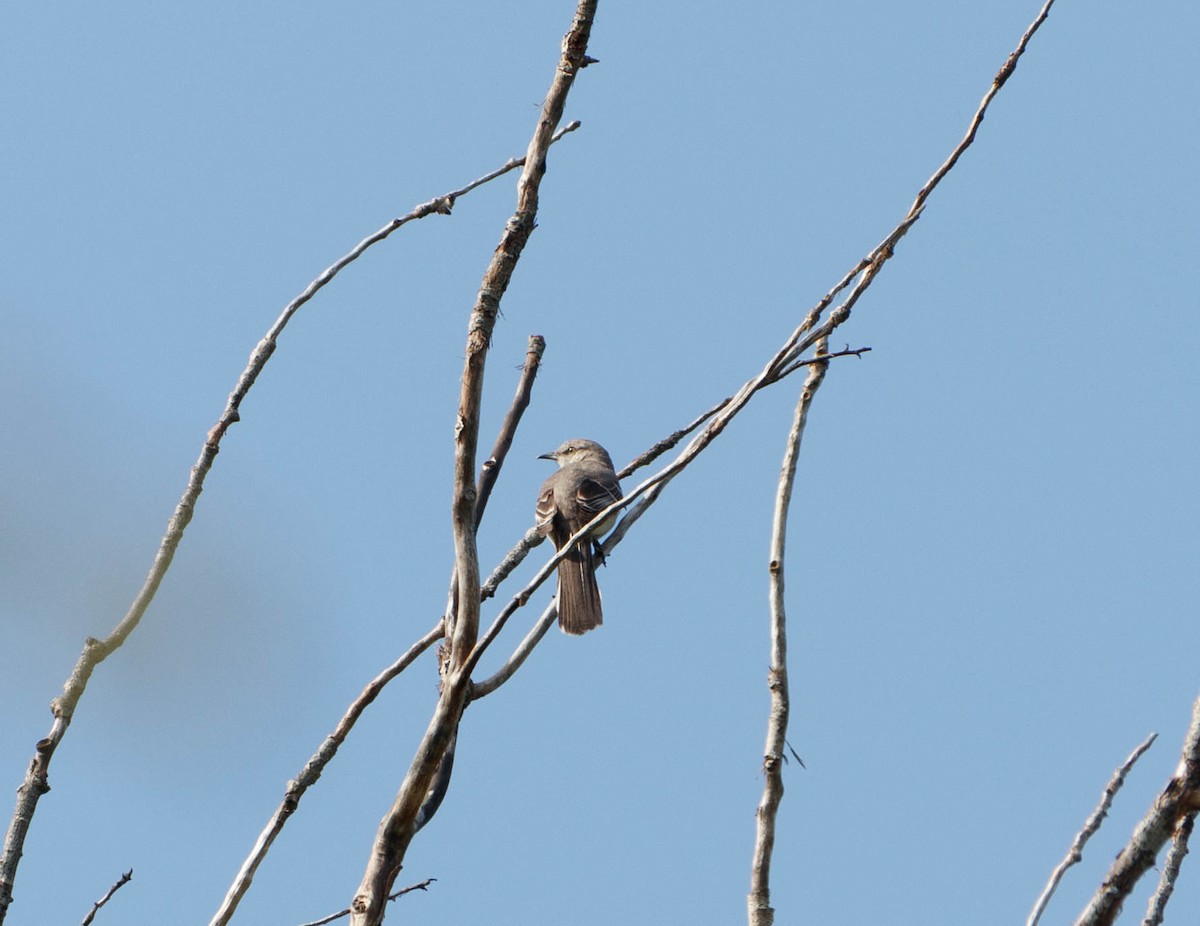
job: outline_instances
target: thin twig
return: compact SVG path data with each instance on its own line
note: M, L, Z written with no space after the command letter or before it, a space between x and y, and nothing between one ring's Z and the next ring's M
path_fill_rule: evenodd
M1184 817L1176 831L1165 863L1161 872L1158 886L1148 902L1147 914L1143 921L1143 926L1159 926L1163 921L1166 906L1173 892L1183 860L1188 852L1188 844L1195 822L1195 812Z
M542 543L544 539L535 526L528 529L520 541L509 551L495 568L490 576L481 586L481 600L486 600L494 596L498 587L520 564L532 549Z
M655 444L628 464L617 473L619 479L624 479L638 469L648 465L660 456L674 447L685 437L720 411L732 400L732 396L725 398L683 427ZM801 367L843 356L851 356L860 357L864 353L871 351L870 347L847 349L818 357L797 361L792 365L780 371L770 382L772 384L788 376Z
M529 337L525 362L515 395L495 440L491 454L483 463L478 481L476 509L476 528L480 524L486 505L512 443L517 428L523 415L529 404L533 385L536 378L545 349L544 337L535 334Z
M125 616L104 640L89 637L60 695L50 703L54 721L47 737L38 742L22 785L18 788L16 805L0 853L0 924L5 920L27 834L40 797L49 791L49 765L71 722L78 703L95 668L121 646L139 624L169 568L186 529L191 520L207 476L220 449L221 440L229 427L240 419L240 406L276 348L277 339L294 314L341 270L406 223L433 214L449 214L456 200L479 186L525 164L525 157L509 159L503 166L461 188L419 205L406 215L392 221L362 241L322 272L284 309L254 349L215 425L210 429L184 491L171 516L149 572ZM552 144L580 126L576 120L554 134L547 144Z
M1027 920L1027 926L1036 926L1067 869L1081 861L1083 848L1100 827L1125 779L1133 766L1155 741L1158 734L1153 733L1135 749L1115 772L1102 794L1100 801L1075 838L1065 857L1055 868Z
M997 73L977 108L963 137L950 154L920 189L908 213L874 250L864 258L814 307L793 336L795 346L793 352L784 354L782 364L789 363L816 341L813 336L801 341L803 335L813 330L825 307L858 276L859 281L852 293L832 314L841 317L823 332L828 334L848 318L852 307L878 274L884 263L892 257L899 242L920 217L931 194L971 145L991 103L1014 72L1031 39L1047 18L1055 0L1047 0Z
M351 907L354 926L379 926L385 913L384 900L399 871L418 824L418 816L445 756L454 741L471 686L469 658L475 647L479 627L480 581L475 525L476 496L475 471L484 370L501 299L536 222L540 182L545 173L547 152L577 73L590 62L586 52L597 0L579 0L572 25L564 38L560 58L527 152L525 165L518 183L517 209L510 218L485 273L470 316L456 425L452 515L458 594L452 627L446 633L449 652L445 660L440 694L433 715L392 804L382 820Z
M443 628L440 619L435 626L409 648L407 652L370 682L348 708L334 730L326 738L295 779L288 782L283 799L262 831L234 879L219 908L210 921L210 926L225 926L233 915L241 899L249 888L257 870L282 828L298 808L300 801L307 789L317 781L366 708L374 701L386 685L403 671L442 636Z
M1183 818L1200 810L1200 697L1193 704L1192 719L1183 745L1181 761L1175 772L1149 810L1136 827L1128 844L1117 856L1100 886L1076 922L1076 926L1110 926L1115 920L1124 902L1138 881L1153 865L1160 850L1174 835Z
M424 881L402 889L391 894L386 898L389 902L394 901L401 896L417 890L427 891L430 884L436 881L436 878L429 878ZM303 924L301 926L323 926L351 914L351 909L347 908L318 920Z
M798 399L783 459L775 503L768 570L770 613L770 666L768 674L770 705L763 762L764 790L756 812L756 832L751 874L751 887L747 900L749 926L772 926L775 912L770 903L770 873L775 837L777 813L784 793L782 770L785 760L786 738L790 704L787 661L787 621L785 603L785 559L787 524L800 449L810 407L828 368L822 342L817 345L817 362L811 366Z
M94 903L92 909L81 922L81 926L90 926L94 919L96 914L113 896L117 891L132 879L133 869L130 869L123 874L108 890L99 900Z
M852 349L847 346L844 350L823 354L818 351L815 357L797 360L783 369L779 375L780 380L803 367L822 364L831 359L852 356L860 359L865 352L870 352L873 348L865 347Z
M525 661L532 651L553 625L557 616L557 603L553 600L545 609L503 665L487 678L473 684L470 696L472 701L480 699L490 694L510 679Z

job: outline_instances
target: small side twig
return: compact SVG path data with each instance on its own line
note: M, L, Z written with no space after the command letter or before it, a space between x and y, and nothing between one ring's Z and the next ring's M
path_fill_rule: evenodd
M787 660L787 621L784 594L785 559L787 524L800 449L809 410L828 368L823 342L818 342L817 360L811 366L798 399L784 454L775 503L768 569L770 613L770 666L768 674L770 705L763 761L764 788L756 813L756 833L752 860L751 887L747 900L749 926L772 926L775 912L770 903L770 872L775 838L777 814L784 792L782 773L785 756L787 728L790 706Z
M537 334L529 336L526 358L513 400L495 440L491 454L483 463L478 481L476 508L476 528L480 524L486 505L512 443L517 427L530 401L533 384L536 378L545 349L545 339Z
M1105 789L1098 804L1086 821L1082 829L1075 837L1066 855L1053 871L1048 882L1036 902L1027 921L1027 926L1036 926L1068 868L1081 862L1083 847L1098 830L1132 767L1157 739L1157 733L1153 733L1135 749L1115 772Z
M481 681L473 683L470 696L472 701L480 699L492 693L512 677L553 625L557 616L557 602L552 602L545 609L503 665L487 678Z
M667 437L657 442L618 472L618 478L623 479L639 469L648 465L660 456L673 448L684 438L725 408L732 400L733 396L728 396L684 426ZM861 357L863 353L870 352L873 348L865 347L852 349L848 347L840 351L797 361L781 370L777 374L765 381L764 385L773 384L790 375L802 367L824 362L835 358L847 356Z
M392 902L401 896L417 890L427 891L430 884L436 881L436 878L429 878L424 881L402 889L388 895L387 901ZM339 919L350 915L352 911L349 907L336 913L308 923L302 924L302 926L324 926Z
M108 890L98 901L94 902L92 909L85 917L82 921L81 926L90 926L94 919L96 914L113 896L118 890L132 879L133 871L131 868L123 874Z

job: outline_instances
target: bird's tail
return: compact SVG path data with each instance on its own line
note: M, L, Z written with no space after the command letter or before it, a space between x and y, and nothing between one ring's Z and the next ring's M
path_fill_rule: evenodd
M558 565L558 620L560 628L567 634L580 635L602 624L602 611L601 596L595 576L594 557L590 540L585 540L569 553Z

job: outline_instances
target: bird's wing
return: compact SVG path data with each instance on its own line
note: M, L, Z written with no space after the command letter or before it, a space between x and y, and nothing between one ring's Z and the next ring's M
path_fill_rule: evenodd
M623 497L619 484L614 478L600 479L588 477L580 481L576 496L578 506L581 512L587 512L589 518Z
M558 513L558 509L555 502L553 485L547 483L542 489L537 500L536 511L536 526L539 533L543 537L548 536L551 532L555 518Z

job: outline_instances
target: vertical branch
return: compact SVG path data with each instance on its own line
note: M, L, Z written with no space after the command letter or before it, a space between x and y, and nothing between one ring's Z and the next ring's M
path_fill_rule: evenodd
M455 430L455 455L452 518L459 584L457 615L451 639L450 667L460 667L474 645L478 631L480 577L475 540L476 489L474 482L484 370L501 299L511 280L515 266L536 224L540 184L546 169L546 154L565 107L566 98L578 71L587 65L586 49L598 0L580 0L571 29L563 39L561 58L526 154L524 169L518 182L518 205L508 223L484 275L469 321L465 360Z
M477 495L475 506L475 529L477 533L492 490L498 478L520 421L530 401L532 389L545 348L545 339L537 334L529 336L526 357L513 401L494 442L491 454L481 467L476 489ZM443 617L443 624L448 632L453 626L456 614L459 585L456 564L452 572L446 608ZM448 663L449 651L444 649L440 655L440 671L444 671ZM481 589L481 602L491 596Z
M799 451L811 403L824 378L829 363L823 362L811 365L798 401L782 464L774 511L769 566L771 661L768 676L770 703L763 767L765 780L763 794L756 813L756 835L751 874L751 887L747 901L749 926L770 926L774 921L774 911L770 904L770 868L774 845L776 817L783 793L782 769L790 704L788 687L784 565L787 519L790 506ZM817 355L823 354L827 344L824 340L817 345Z
M546 169L546 154L577 72L590 62L585 53L598 0L579 0L572 26L563 41L561 57L530 143L518 188L517 206L487 267L470 316L455 433L452 515L457 583L457 606L452 628L448 628L449 651L444 662L442 686L437 705L395 799L380 825L360 884L351 906L353 926L377 926L382 922L387 897L418 827L418 816L449 748L454 742L470 685L469 657L478 636L480 605L480 579L476 540L477 493L475 475L484 370L499 307L518 260L536 224L539 186Z

